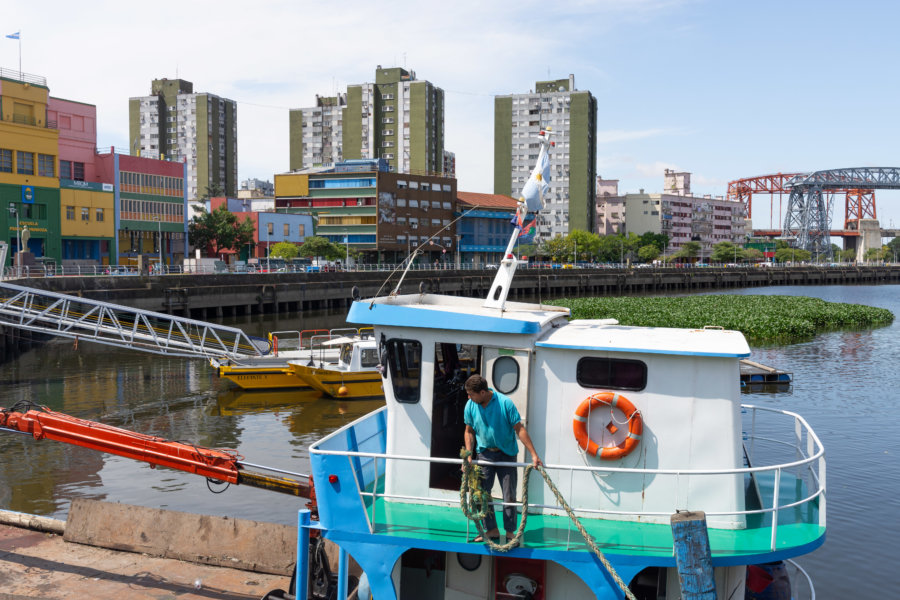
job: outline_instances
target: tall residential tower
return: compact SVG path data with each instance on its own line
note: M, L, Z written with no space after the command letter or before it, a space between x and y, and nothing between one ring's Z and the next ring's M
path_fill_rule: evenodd
M594 231L595 206L597 101L589 91L579 91L575 89L574 74L567 79L537 82L532 93L495 96L494 165L494 193L519 197L538 156L539 143L535 136L543 129L551 129L554 146L550 154L551 173L550 197L544 199L545 207L538 217L537 241L568 234L572 230Z
M289 117L290 137L290 167L292 171L333 164L344 160L381 158L387 161L392 171L402 173L439 174L444 172L444 92L427 81L416 80L414 72L399 68L383 68L378 65L374 83L349 85L345 94L325 98L317 96L316 107L292 110Z
M150 96L129 98L129 126L131 149L133 155L187 162L187 196L193 201L204 195L207 189L216 190L222 195L232 196L236 195L237 173L237 130L235 101L204 93L193 93L193 83L183 80L158 79L152 82Z

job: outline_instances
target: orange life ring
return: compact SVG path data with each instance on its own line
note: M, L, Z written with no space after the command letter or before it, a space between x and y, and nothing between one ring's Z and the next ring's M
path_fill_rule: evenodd
M641 414L629 400L623 396L612 392L599 392L588 397L576 409L573 421L573 429L575 438L579 446L589 454L605 460L616 460L626 456L637 447L642 436L643 426ZM624 414L628 422L628 434L624 441L615 447L601 447L588 436L587 423L590 412L600 405L604 405L621 410Z

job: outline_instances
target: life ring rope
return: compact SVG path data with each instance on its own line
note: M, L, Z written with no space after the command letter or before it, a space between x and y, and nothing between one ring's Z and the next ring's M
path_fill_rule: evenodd
M626 397L614 392L599 392L589 396L577 407L573 419L573 432L579 448L589 454L605 460L617 460L626 456L636 448L642 438L643 426L643 421L641 413ZM628 424L628 432L622 443L612 447L601 447L590 437L588 423L591 412L602 405L608 406L610 410L612 423L622 425ZM616 420L613 410L617 408L626 416L624 423Z

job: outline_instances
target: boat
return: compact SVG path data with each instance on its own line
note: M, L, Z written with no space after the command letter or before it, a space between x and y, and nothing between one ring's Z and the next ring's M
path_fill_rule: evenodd
M514 231L486 300L424 293L400 294L403 277L390 295L352 301L347 322L373 325L386 405L313 443L309 449L318 521L301 510L299 548L311 534L339 545L338 598L349 554L360 565L375 599L429 598L439 600L528 598L545 599L681 598L689 595L691 582L700 581L719 598L745 598L779 584L771 569L789 569L795 576L793 596L814 595L812 582L793 559L817 549L825 540L825 450L809 423L796 412L741 403L740 362L751 354L743 334L718 327L683 329L620 326L615 320L572 320L566 307L506 301L518 262L512 252L518 233ZM522 450L514 464L529 481L517 494L520 527L513 545L473 542L480 530L476 520L470 519L473 479L461 475L466 377L481 373L492 389L509 397L516 406L544 464L535 471ZM539 189L549 143L542 134L539 163L531 179ZM520 201L519 220L534 208L528 199ZM306 571L297 569L301 599ZM693 570L687 558L704 568Z
M322 341L321 348L339 348L338 352L333 360L300 359L287 361L295 376L313 389L334 398L351 399L378 398L383 397L382 378L379 371L379 359L376 341L373 336L364 334L351 337L343 336Z
M240 359L226 358L210 358L210 363L219 377L231 381L241 388L251 390L274 389L313 389L310 385L298 377L289 364L291 360L317 361L333 360L337 358L338 349L325 343L330 340L348 335L358 335L360 330L343 328L331 330L275 331L268 334L270 353L260 357L245 357Z

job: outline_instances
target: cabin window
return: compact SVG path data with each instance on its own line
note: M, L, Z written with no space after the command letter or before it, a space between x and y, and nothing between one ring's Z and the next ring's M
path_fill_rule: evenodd
M363 349L361 352L361 367L374 367L378 365L379 361L378 354L376 349Z
M387 342L389 351L389 365L394 395L397 401L403 403L418 403L420 399L420 387L422 348L420 342L413 340L392 339Z
M585 357L578 361L576 369L576 380L581 387L628 390L642 390L646 387L647 377L647 367L644 362L635 360L593 357Z
M497 391L504 394L509 394L514 392L519 386L519 377L520 371L518 362L511 356L501 356L494 362L491 379Z

